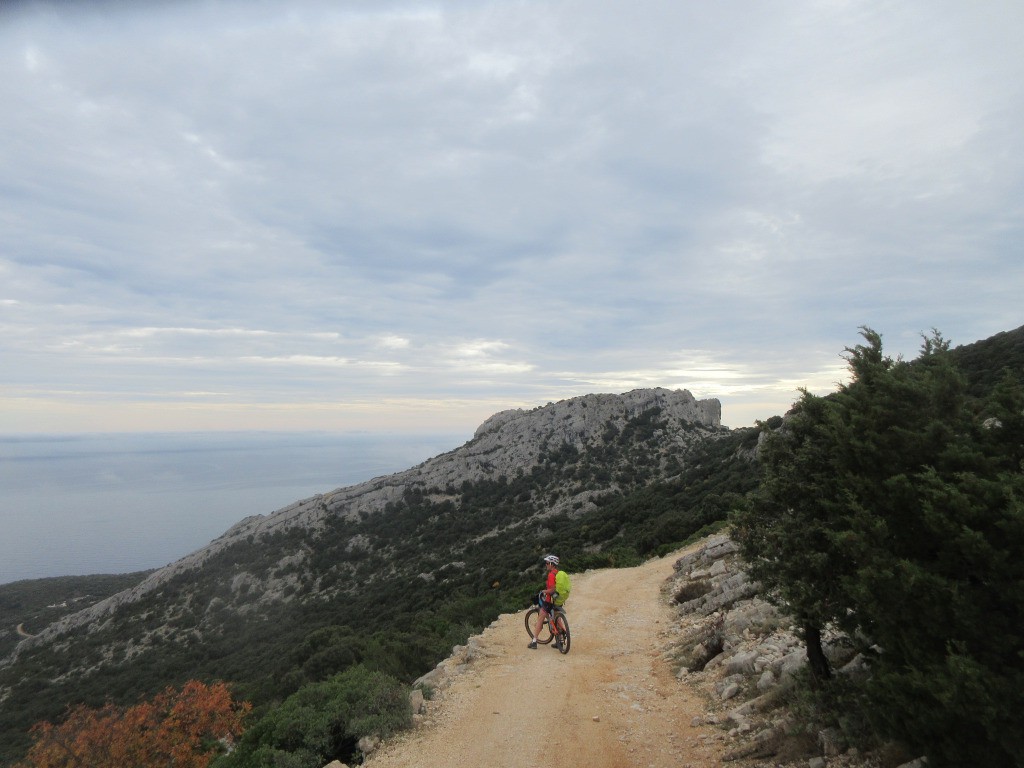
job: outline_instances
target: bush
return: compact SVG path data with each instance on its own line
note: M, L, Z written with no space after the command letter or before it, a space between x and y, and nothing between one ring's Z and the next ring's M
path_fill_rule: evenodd
M357 741L364 736L386 737L411 725L411 713L406 689L392 676L357 665L325 681L305 686L263 717L244 734L236 751L216 763L217 768L318 768L333 760L351 762L358 757Z
M248 704L236 704L224 683L209 685L193 680L180 689L169 688L152 699L126 708L108 704L99 708L80 706L71 709L63 722L57 725L47 722L38 723L32 730L34 742L23 765L35 768L74 768L85 765L95 768L118 768L129 765L139 768L161 768L170 764L186 768L206 768L224 741L229 741L242 732L242 721L249 709Z

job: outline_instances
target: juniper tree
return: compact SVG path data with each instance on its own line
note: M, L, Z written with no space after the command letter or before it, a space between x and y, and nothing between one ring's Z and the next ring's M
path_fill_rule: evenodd
M741 545L752 575L767 588L767 594L798 619L807 646L810 669L816 682L830 676L829 666L821 650L821 628L840 615L848 601L841 593L842 573L850 571L851 565L839 562L837 549L833 544L839 510L837 502L838 488L833 486L839 475L834 452L828 450L830 409L828 401L805 391L788 416L783 429L764 433L766 437L760 452L763 475L760 488L733 518L733 535Z
M846 350L852 379L827 399L804 393L781 429L767 437L762 454L764 476L759 490L735 517L736 532L754 573L803 622L813 671L819 680L829 672L823 656L816 652L817 630L831 621L860 639L874 671L865 693L871 718L880 733L897 737L928 753L934 764L1018 764L1024 751L1018 715L1024 705L1024 645L1018 632L1024 621L1024 388L1010 377L983 401L968 397L962 375L953 367L946 342L937 332L925 340L920 357L911 363L883 356L880 335L864 328L865 344Z

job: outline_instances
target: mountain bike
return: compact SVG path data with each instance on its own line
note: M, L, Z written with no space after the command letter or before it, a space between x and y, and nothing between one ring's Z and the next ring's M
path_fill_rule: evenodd
M545 620L536 639L538 644L546 645L556 638L561 642L557 646L563 655L569 652L571 639L568 619L563 606L553 606L553 612ZM536 624L536 620L540 610L538 605L534 605L525 615L524 622L528 635L533 636L533 628Z

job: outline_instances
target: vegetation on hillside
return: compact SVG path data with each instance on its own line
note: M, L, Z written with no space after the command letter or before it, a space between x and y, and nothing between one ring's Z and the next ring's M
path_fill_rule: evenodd
M966 378L968 394L977 398L986 397L997 385L1007 372L1019 377L1024 371L1024 326L1017 329L1000 333L979 342L951 349L949 353L953 362Z
M0 659L10 653L21 639L16 630L19 626L28 634L34 634L64 616L138 584L152 571L115 575L70 576L23 580L0 585Z
M982 397L973 397L944 340L937 334L925 339L920 358L910 363L883 356L881 336L865 328L864 343L846 351L853 380L826 398L804 393L782 427L766 437L762 453L764 475L758 491L734 514L734 532L755 577L771 590L803 627L814 682L825 700L837 701L842 724L863 738L894 739L929 757L929 766L1021 765L1024 743L1019 714L1024 708L1024 542L1024 382L1008 372ZM868 661L871 675L863 682L833 681L819 640L826 625L842 629Z

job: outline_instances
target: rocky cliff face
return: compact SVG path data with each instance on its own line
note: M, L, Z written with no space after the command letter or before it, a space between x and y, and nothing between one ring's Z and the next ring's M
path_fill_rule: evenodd
M726 432L720 425L721 403L713 399L698 401L685 390L646 389L618 395L596 394L566 400L531 410L510 410L497 413L482 424L468 443L407 470L299 501L271 514L248 517L203 548L155 572L138 585L57 622L21 644L18 651L54 642L71 631L99 628L116 611L138 601L177 577L200 571L206 563L233 545L299 529L315 533L333 519L362 520L382 513L414 491L442 497L469 482L496 481L528 473L555 453L589 456L600 453L609 456L607 470L641 461L654 476L670 474L670 462L701 441ZM275 572L287 574L278 577L241 572L232 576L232 592L259 593L263 600L277 600L296 585L295 570L310 553L301 547L291 551L281 551ZM594 491L581 482L575 485L570 481L544 495L542 516L572 509L581 515L592 505ZM630 454L624 447L643 445L643 452ZM630 436L642 428L646 430L641 439ZM614 479L603 490L617 487Z

